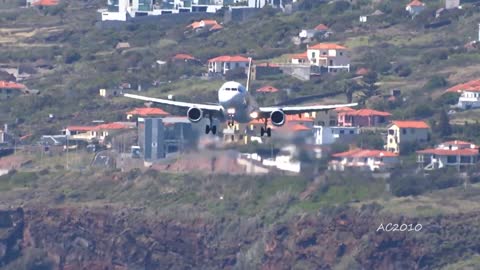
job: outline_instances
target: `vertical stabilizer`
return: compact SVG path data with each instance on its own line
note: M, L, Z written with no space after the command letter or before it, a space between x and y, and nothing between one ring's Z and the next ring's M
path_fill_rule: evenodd
M251 57L247 58L249 59L248 69L247 76L246 91L248 92L250 87L251 74L252 70L252 59Z

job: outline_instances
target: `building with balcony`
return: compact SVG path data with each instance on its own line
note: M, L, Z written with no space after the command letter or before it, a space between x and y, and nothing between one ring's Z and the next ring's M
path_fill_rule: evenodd
M393 121L388 127L386 149L388 151L396 153L400 153L400 147L402 143L427 142L430 138L430 128L425 122L421 121Z
M245 57L237 55L235 56L229 56L225 55L223 56L219 56L208 60L208 72L211 73L215 73L226 74L229 70L233 70L239 68L243 69L247 68L247 67L249 63L249 59Z
M379 150L361 149L355 149L348 151L344 152L335 154L333 156L334 159L329 162L329 170L338 171L343 171L347 169L355 169L357 170L374 172L381 171L385 171L392 168L399 163L399 158L397 153L393 153L386 151Z
M427 170L431 170L449 167L453 167L459 170L463 170L477 163L479 159L479 147L476 145L469 142L454 140L455 141L450 141L439 144L436 148L426 149L417 151L417 161L421 168Z

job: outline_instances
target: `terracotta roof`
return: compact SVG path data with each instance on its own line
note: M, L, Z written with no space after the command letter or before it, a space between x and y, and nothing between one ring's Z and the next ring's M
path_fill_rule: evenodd
M113 122L115 123L108 123L99 125L95 127L95 130L115 130L126 129L133 128L125 124L117 122Z
M325 31L329 29L325 24L320 24L318 25L314 28L314 29L318 31Z
M289 129L287 130L297 132L304 131L308 131L311 129L307 127L304 125L298 124L294 124L292 125L286 125L286 129Z
M200 21L195 21L186 27L187 28L191 27L192 28L194 29L199 28L205 26L214 26L218 25L218 22L215 20L202 20Z
M343 50L347 49L346 47L339 45L335 43L320 43L312 46L308 46L308 49L320 49L329 50L327 49Z
M59 4L59 0L37 0L32 3L32 5L37 6L54 6Z
M377 157L398 157L398 154L387 151L381 150L361 149L355 149L353 150L352 150L340 153L334 154L333 157L343 157L356 158Z
M479 150L477 149L465 148L467 149L458 149L454 150L442 149L428 149L417 151L417 153L422 154L433 154L443 156L450 156L454 155L467 156L475 156L479 155Z
M203 20L199 21L202 22L206 25L216 25L219 23L215 20Z
M354 111L356 110L349 107L339 107L337 108L336 108L333 110L339 113L342 112L347 112Z
M208 62L249 62L249 59L245 57L237 55L233 56L229 56L225 55L223 56L219 56L208 60Z
M361 76L368 74L369 72L370 71L366 68L361 67L363 68L358 69L355 74L358 75L363 75Z
M223 25L222 27L220 24L216 24L212 26L209 30L211 31L215 30L219 30L223 29Z
M359 109L361 110L357 110L347 111L345 113L346 115L359 116L383 116L387 117L392 115L391 114L387 112L385 112L369 109Z
M429 128L428 124L427 124L423 121L392 121L392 125L395 125L399 127L400 128L412 128L427 129Z
M475 147L473 148L477 148L479 147L470 142L458 140L453 140L451 141L447 141L440 144L443 145L449 145L462 146L466 146L470 147L472 145Z
M315 121L311 118L307 117L299 117L299 115L295 114L293 115L286 115L286 122L288 123L290 121L295 121L308 122L312 122Z
M24 85L19 83L13 82L4 81L0 81L0 89L24 89L27 87Z
M418 0L414 0L407 5L408 6L424 6L425 4Z
M293 54L289 57L292 59L308 59L307 52L303 52L304 53L295 54Z
M192 56L188 54L177 54L173 56L172 59L179 60L196 60L195 57Z
M67 126L66 130L67 128L70 131L81 131L85 132L95 130L96 128L96 126Z
M257 92L272 93L278 92L280 90L270 85L266 85L268 86L264 86L258 89L257 88Z
M166 116L170 114L168 113L163 110L159 108L136 108L133 110L126 113L129 115L135 115L142 116L157 115Z
M473 80L468 82L456 85L446 90L446 92L458 93L462 93L464 91L480 91L480 81L478 78L477 80Z

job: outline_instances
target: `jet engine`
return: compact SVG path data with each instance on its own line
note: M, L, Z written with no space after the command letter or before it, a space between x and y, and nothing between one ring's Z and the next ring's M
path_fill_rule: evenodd
M202 110L198 108L192 107L193 108L189 108L187 112L187 116L189 120L190 121L194 123L199 122L203 117L203 112Z
M274 110L276 111L272 111L270 115L271 123L275 126L282 126L285 122L285 115L283 111L281 110Z

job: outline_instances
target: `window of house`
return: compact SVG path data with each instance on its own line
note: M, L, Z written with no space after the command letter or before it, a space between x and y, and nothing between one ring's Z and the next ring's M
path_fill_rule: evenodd
M393 143L393 139L391 137L389 141L391 143Z
M339 55L342 56L343 54L343 52L339 52Z
M327 52L325 51L321 54L326 55L327 55Z
M407 130L406 129L402 129L402 134L405 135L407 134Z
M329 65L333 66L331 65L333 65L333 60L329 60Z
M460 162L463 163L471 163L471 157L469 156L461 156L460 158Z
M350 130L349 132L350 134L354 134L354 130Z
M392 129L389 129L388 132L389 135L394 135L395 133L396 132Z
M314 51L313 53L312 51L311 58L315 58L316 55Z
M457 161L457 156L447 156L447 163L456 163Z
M341 131L338 133L343 134L345 133L345 130L339 130Z

